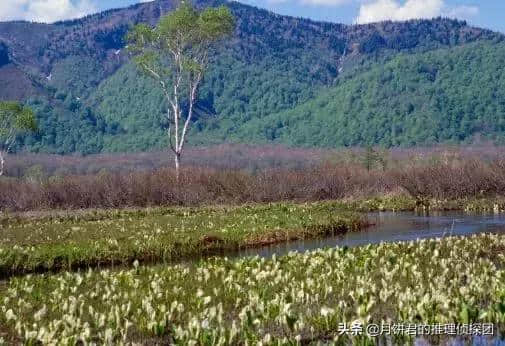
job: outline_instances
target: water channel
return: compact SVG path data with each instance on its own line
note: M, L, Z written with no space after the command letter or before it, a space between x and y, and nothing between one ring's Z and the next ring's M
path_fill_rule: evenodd
M465 236L482 233L505 233L505 214L470 214L463 212L439 212L428 214L420 214L413 212L377 212L367 214L368 221L373 225L359 232L352 232L325 238L296 241L259 248L245 249L236 254L237 257L254 256L258 255L262 257L281 256L291 251L303 252L312 250L342 246L352 247L387 242L409 241L426 238L436 238L450 236Z

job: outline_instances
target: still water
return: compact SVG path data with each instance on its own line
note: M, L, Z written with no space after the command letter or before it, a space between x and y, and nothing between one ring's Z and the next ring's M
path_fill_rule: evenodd
M374 225L359 232L352 232L331 237L316 239L295 241L256 249L246 249L238 253L238 257L251 256L271 257L274 253L278 256L294 251L303 252L323 248L328 248L340 246L346 246L350 247L387 242L407 241L425 238L435 238L456 235L469 235L481 233L505 233L505 214L470 214L462 212L439 212L428 214L417 214L413 212L379 212L367 214L368 221Z

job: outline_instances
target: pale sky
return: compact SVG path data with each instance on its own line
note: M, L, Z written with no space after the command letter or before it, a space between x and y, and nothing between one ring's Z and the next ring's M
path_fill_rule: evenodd
M374 22L388 19L395 20L405 20L415 18L430 18L439 16L463 19L474 25L488 28L505 33L505 0L361 0L241 0L241 2L270 10L276 13L346 24ZM59 20L75 18L107 9L127 6L142 1L136 0L0 0L0 21L21 19L25 20L43 22L53 22Z

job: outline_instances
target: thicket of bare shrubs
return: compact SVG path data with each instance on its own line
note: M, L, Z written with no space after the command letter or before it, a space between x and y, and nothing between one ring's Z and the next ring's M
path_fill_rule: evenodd
M186 148L182 164L187 167L209 168L223 170L242 170L252 172L257 172L269 169L304 170L326 163L342 165L360 165L364 167L364 160L367 150L363 148L339 149L320 149L290 148L278 145L265 146L259 146L240 144L223 144L210 147ZM58 155L23 153L7 156L6 174L11 177L29 177L41 172L46 176L89 175L105 171L117 172L150 171L174 165L171 152L145 152L141 153L114 153L83 156L75 155ZM436 159L447 162L457 160L477 159L488 161L505 156L505 148L489 144L485 145L462 147L396 148L388 150L374 149L388 168L400 166L413 162L419 163L430 162ZM381 164L376 164L374 168L381 168Z
M424 165L416 165L394 170L391 175L391 180L394 184L403 189L409 194L414 197L421 198L456 199L474 197L505 196L505 160L498 159L487 162L476 159L470 159L449 164L439 163L441 162Z
M266 202L288 200L312 201L348 197L367 197L392 193L405 192L417 198L451 199L468 197L505 196L505 161L484 162L473 160L449 164L436 163L408 166L386 170L376 169L370 171L358 166L341 167L333 165L327 165L301 171L277 170L268 170L257 173L239 171L196 168L188 168L183 170L178 184L173 169L165 169L128 173L105 173L94 175L53 178L42 181L32 181L13 179L0 180L0 208L7 210L61 209L138 207L164 205L194 205L222 203Z
M182 170L179 183L177 183L174 170L170 168L161 168L138 170L103 170L96 174L78 175L51 175L33 172L21 178L9 177L0 180L0 210L19 211L49 209L110 208L174 205L189 206L220 203L229 204L251 202L267 202L289 200L310 201L351 197L370 197L378 195L404 193L416 198L457 199L461 198L505 196L505 158L498 150L492 155L472 154L446 150L442 152L421 153L417 151L382 154L380 164L373 165L371 170L366 169L359 152L353 152L338 156L322 159L322 154L308 164L284 169L277 168L247 169L190 166ZM303 162L304 152L299 152L295 155L281 155L282 161L289 157L297 162ZM280 153L274 150L267 157L271 158ZM226 162L222 155L218 161Z
M40 169L46 175L83 175L96 174L102 171L116 172L149 171L174 165L172 152L144 152L142 153L122 153L100 154L84 156L77 155L58 155L23 153L8 156L7 175L14 177L23 177L31 174L33 170ZM334 151L321 149L304 149L288 148L281 146L256 146L240 144L223 144L210 147L186 148L182 164L187 167L200 167L230 170L245 170L253 172L271 168L282 168L292 170L303 169L320 163L332 157Z
M178 184L173 169L161 169L149 172L117 173L104 173L96 175L76 176L49 179L41 182L12 179L0 180L0 209L17 210L138 207L161 205L195 205L221 203L266 202L288 200L314 200L333 199L353 195L364 195L388 191L392 188L382 172L369 172L359 167L347 167L343 168L326 166L303 171L269 170L254 174L249 172L198 168L182 169Z

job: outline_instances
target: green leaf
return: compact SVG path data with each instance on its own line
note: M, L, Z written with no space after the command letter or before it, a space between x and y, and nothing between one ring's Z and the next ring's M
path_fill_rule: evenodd
M20 103L15 101L5 101L0 103L0 144L3 150L7 150L17 134L28 131L37 131L37 124L34 113L30 108L24 106Z
M468 306L464 303L463 302L462 307L460 313L460 319L463 324L468 324L469 322L469 310Z

